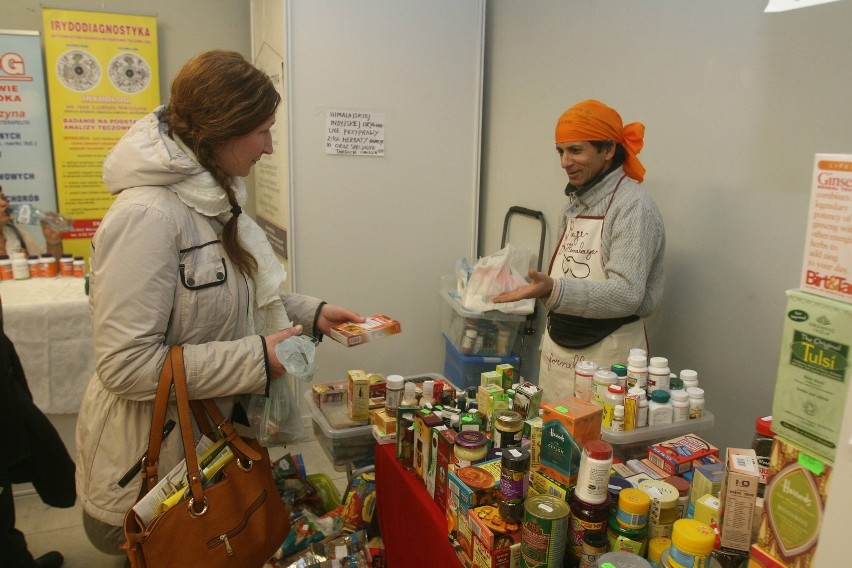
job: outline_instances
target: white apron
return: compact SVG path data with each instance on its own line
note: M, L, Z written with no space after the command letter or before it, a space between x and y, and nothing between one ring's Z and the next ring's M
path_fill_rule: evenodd
M624 325L598 342L586 348L573 350L564 348L556 344L546 329L542 341L539 380L539 386L544 389L544 398L548 401L560 400L574 395L574 369L577 363L584 360L590 360L607 369L614 363L625 363L630 349L638 347L648 351L644 325L641 319ZM569 218L566 228L551 261L549 275L553 278L572 278L598 281L606 279L601 253L605 216L577 216ZM617 189L617 185L607 207L607 212ZM576 206L582 205L577 201Z

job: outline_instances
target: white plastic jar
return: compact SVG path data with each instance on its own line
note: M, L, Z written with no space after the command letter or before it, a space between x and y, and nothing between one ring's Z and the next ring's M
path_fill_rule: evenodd
M673 409L670 403L670 395L668 391L660 389L656 389L651 394L651 399L648 404L648 426L651 427L663 424L668 424L672 423L673 417Z
M651 357L648 369L648 379L647 390L650 395L655 390L668 390L670 383L670 370L668 364L668 359L664 357Z
M13 275L14 280L25 280L30 278L30 273L28 259L24 257L16 257L11 260Z
M593 378L593 390L591 400L591 402L603 409L605 402L605 398L608 391L608 386L617 384L617 376L613 371L599 368L595 372Z
M670 398L670 403L672 407L672 421L675 422L687 421L689 417L689 398L687 392L684 390L669 390Z
M680 372L680 378L683 383L683 389L685 390L690 387L698 387L698 373L694 370L689 369L685 369Z
M592 361L584 360L576 364L575 369L574 396L588 402L592 401L593 387L593 377L595 372L598 368L598 365Z
M628 388L639 387L643 389L647 389L648 370L646 357L643 355L630 355L628 359L627 374L627 384Z
M699 419L703 418L704 414L705 403L704 390L699 387L691 387L686 390L689 398L689 419Z
M604 399L604 410L602 418L602 425L606 428L612 428L612 418L613 420L615 406L620 405L623 407L625 399L625 388L617 384L608 385L608 389ZM622 424L623 422L623 414L622 416Z

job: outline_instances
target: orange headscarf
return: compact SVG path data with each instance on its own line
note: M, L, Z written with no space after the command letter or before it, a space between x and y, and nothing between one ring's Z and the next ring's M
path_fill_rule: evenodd
M613 109L598 101L590 99L573 106L563 113L556 124L555 139L557 144L578 141L595 141L612 140L621 144L626 149L626 156L623 167L629 177L641 184L646 170L637 157L642 148L645 127L642 123L636 122L623 126L621 115Z

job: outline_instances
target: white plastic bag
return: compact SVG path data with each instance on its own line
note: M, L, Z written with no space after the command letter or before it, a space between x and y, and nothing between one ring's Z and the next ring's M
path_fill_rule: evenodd
M526 284L525 276L530 260L530 252L526 249L519 249L507 244L504 248L493 254L480 258L473 267L469 278L465 284L460 277L460 294L464 309L473 312L484 312L492 310L498 310L504 313L516 315L528 315L534 311L535 299L527 299L506 303L493 303L490 298L500 293L513 290Z
M250 424L259 443L265 447L286 445L303 441L307 438L295 392L293 380L288 373L270 383L268 397L261 395L241 395L241 401Z

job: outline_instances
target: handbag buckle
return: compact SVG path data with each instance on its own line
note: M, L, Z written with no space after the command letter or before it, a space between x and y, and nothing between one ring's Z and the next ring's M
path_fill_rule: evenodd
M203 502L204 506L200 512L196 512L194 508L194 498L189 498L188 509L190 514L193 518L197 518L203 516L207 512L208 508L208 501L206 495Z

